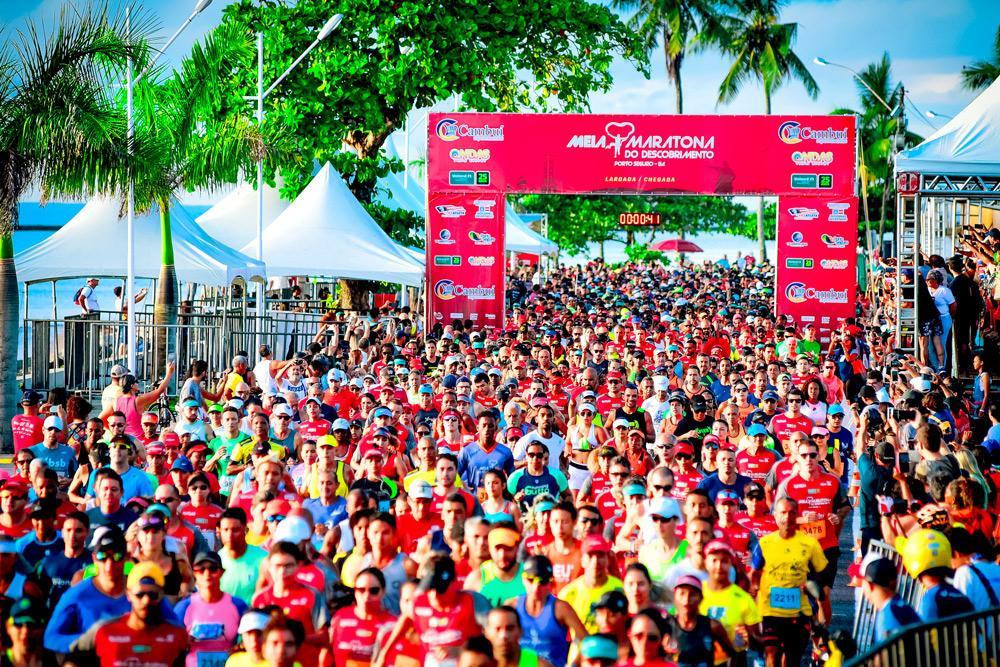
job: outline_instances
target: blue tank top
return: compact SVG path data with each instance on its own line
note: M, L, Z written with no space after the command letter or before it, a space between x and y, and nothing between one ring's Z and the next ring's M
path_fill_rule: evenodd
M985 387L981 375L974 380L972 390L973 388L973 403L977 408L982 405L985 397Z
M523 632L521 643L523 647L531 650L554 665L565 665L568 659L569 643L567 639L567 628L559 623L555 616L555 611L556 596L549 595L541 612L537 618L532 616L526 611L525 596L518 597L516 606Z
M515 517L508 511L512 502L506 500L500 512L484 512L483 517L486 521L492 524L503 522L513 522Z

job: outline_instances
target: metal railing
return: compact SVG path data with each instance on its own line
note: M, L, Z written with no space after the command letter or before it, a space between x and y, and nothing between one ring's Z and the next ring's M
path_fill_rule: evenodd
M897 593L901 599L915 608L919 605L923 590L919 583L902 567L902 560L900 556L892 546L880 540L871 540L868 553L873 553L891 560L896 564L898 574L897 583ZM859 651L865 651L875 643L875 619L876 611L870 602L862 595L857 611L852 634L857 643Z
M996 667L1000 653L1000 644L997 633L1000 626L1000 608L994 608L909 627L846 663L846 667L894 667L898 666L915 667L931 666L936 667Z

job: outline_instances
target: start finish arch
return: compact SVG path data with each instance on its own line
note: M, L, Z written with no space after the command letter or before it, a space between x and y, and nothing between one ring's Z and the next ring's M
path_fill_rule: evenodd
M856 119L852 116L737 116L432 113L428 121L426 255L428 324L469 318L481 326L502 326L504 317L505 199L507 194L536 193L626 195L761 195L778 196L776 312L815 323L822 334L854 314L857 277Z

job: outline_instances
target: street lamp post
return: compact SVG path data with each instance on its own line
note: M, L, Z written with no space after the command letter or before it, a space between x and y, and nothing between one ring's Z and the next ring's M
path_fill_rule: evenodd
M941 118L942 119L952 119L953 116L936 112L932 110L928 110L925 114L928 118L933 119Z
M858 72L847 66L829 61L821 57L816 57L812 60L816 65L837 67L845 70L851 73L853 77L863 85L889 112L890 116L895 115L897 108L891 108L885 100L877 94Z
M164 46L150 61L146 67L137 77L133 77L133 62L130 56L127 63L127 139L129 155L128 164L127 223L127 259L125 292L122 297L123 306L127 308L126 329L126 346L127 350L126 365L131 373L136 373L136 338L135 305L133 301L135 274L134 257L135 253L134 240L134 173L132 161L132 146L134 134L134 115L133 88L151 69L160 55L172 44L186 27L206 8L211 4L212 0L198 0L192 12L178 29L173 33ZM127 38L131 44L130 23L130 8L126 7L126 30Z
M259 128L262 124L264 101L267 97L317 45L327 37L339 26L343 19L343 14L335 14L322 26L314 40L300 56L265 90L263 82L263 57L263 32L257 32L257 95L249 98L256 101L256 119ZM257 259L263 262L263 161L261 157L257 162ZM264 314L265 284L260 287L257 302L257 314L262 318Z

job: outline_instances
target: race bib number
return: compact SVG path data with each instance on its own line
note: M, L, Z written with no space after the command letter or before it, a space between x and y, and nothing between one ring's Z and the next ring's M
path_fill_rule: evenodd
M790 610L797 610L801 609L801 590L796 587L773 587L770 589L769 602L770 606L775 609Z
M799 528L806 534L820 541L826 538L827 524L828 522L824 519L808 522L800 525Z
M227 652L210 651L208 652L197 652L197 667L223 667L230 656Z

